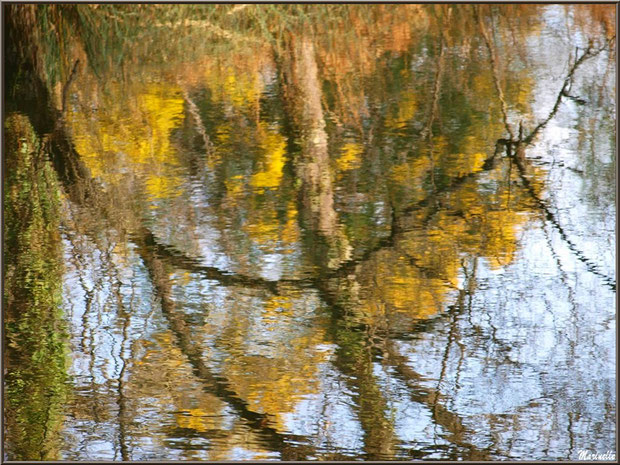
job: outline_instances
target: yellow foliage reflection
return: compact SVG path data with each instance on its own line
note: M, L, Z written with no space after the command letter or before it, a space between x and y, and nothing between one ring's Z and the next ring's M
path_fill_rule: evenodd
M339 171L346 171L354 169L360 166L361 162L360 157L363 152L363 148L361 144L357 143L349 142L344 145L341 149L341 155L336 160L336 164Z
M251 186L255 188L260 194L266 189L278 189L283 175L282 171L285 163L286 139L278 132L277 128L269 128L264 122L260 122L257 131L259 146L264 156L262 163L262 169L254 174L250 182Z
M100 105L96 112L90 113L79 106L67 115L76 148L94 178L98 178L106 184L113 185L118 183L129 174L142 178L147 196L151 201L174 197L180 194L182 181L175 169L180 165L175 150L171 144L170 138L172 131L180 125L184 118L184 102L179 89L172 85L160 83L140 86L130 92L131 98L127 98L126 91L119 86L110 85L107 93L101 97Z
M286 431L286 415L294 411L299 401L306 396L319 392L320 382L317 373L321 365L329 359L330 351L324 348L326 338L325 329L320 325L309 327L299 324L299 316L312 310L314 304L298 291L292 291L277 296L267 297L262 301L260 314L245 311L235 313L228 324L225 346L230 356L225 359L223 366L224 373L238 395L248 403L251 410L273 416L275 427L281 431Z

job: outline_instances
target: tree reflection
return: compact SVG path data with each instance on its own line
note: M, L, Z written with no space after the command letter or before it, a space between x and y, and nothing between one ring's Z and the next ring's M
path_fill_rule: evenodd
M353 457L377 460L440 453L444 457L477 460L505 457L509 451L482 445L477 432L443 389L452 350L459 349L458 377L467 352L460 324L475 293L478 267L501 273L517 261L522 234L540 217L552 225L572 254L615 292L615 283L566 233L546 200L548 168L531 160L529 151L568 98L577 69L612 46L608 9L576 9L574 26L606 38L573 57L562 85L542 120L531 107L537 90L525 43L541 31L540 6L402 5L392 11L383 6L235 5L214 8L179 4L178 10L158 5L153 11L157 33L168 37L181 27L217 38L210 49L179 54L173 73L140 69L148 78L101 82L87 66L68 65L90 59L95 46L84 37L53 38L37 52L67 41L75 42L55 73L30 62L40 100L56 106L38 117L28 108L34 132L24 116L11 116L6 124L12 141L10 172L28 182L7 178L7 240L27 263L8 263L5 298L9 303L6 340L15 360L26 360L33 373L12 372L7 376L12 458L57 458L60 406L67 402L59 299L62 265L58 232L62 217L82 308L82 338L71 347L88 360L89 385L79 378L92 409L75 407L85 421L113 426L119 457L127 461L141 455L140 441L153 432L158 448L179 450L180 458L231 459L241 449L255 458L339 459L346 446L329 448L315 434L296 434L297 418L325 392L345 397L353 419L360 431L362 445ZM12 8L14 35L40 15L59 17L64 29L81 14L95 22L114 14L113 24L128 15L126 37L101 46L119 53L135 38L131 25L142 6L71 6L29 10L22 17ZM402 398L384 388L391 376L404 385L407 403L419 405L441 432L428 451L410 452L393 413ZM422 374L424 362L403 354L400 341L437 334L442 324L448 329L438 382ZM49 389L49 418L42 424L40 395L26 411L19 384ZM507 350L494 328L492 342L498 349L490 368L508 363ZM23 351L34 333L44 342L38 352ZM52 163L37 160L38 133ZM330 386L325 372L332 370L342 377L343 386ZM20 269L36 271L35 286L25 285ZM14 94L28 88L11 74ZM11 61L14 67L32 60L27 54ZM25 157L17 157L17 141L25 141ZM35 316L21 309L36 301ZM135 303L140 292L150 297L146 304ZM32 422L34 441L22 434ZM469 330L477 335L485 330L472 322ZM163 426L153 426L151 415L161 416ZM136 64L142 51L127 52ZM105 332L110 342L95 348ZM36 265L45 258L51 269ZM106 73L104 64L91 69ZM154 400L147 408L141 398Z

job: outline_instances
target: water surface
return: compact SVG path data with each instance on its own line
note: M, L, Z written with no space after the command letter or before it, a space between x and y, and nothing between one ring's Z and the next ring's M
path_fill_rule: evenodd
M299 25L294 8L228 5L221 22L194 19L179 26L160 24L155 35L139 30L119 66L99 67L78 39L66 63L80 62L48 95L58 121L43 124L36 103L9 99L5 116L5 376L6 458L13 460L410 460L577 459L580 450L602 453L616 449L615 190L615 14L612 6L564 5L512 5L477 9L468 5L308 6ZM131 19L137 13L108 4ZM225 28L235 17L241 18L234 31Z

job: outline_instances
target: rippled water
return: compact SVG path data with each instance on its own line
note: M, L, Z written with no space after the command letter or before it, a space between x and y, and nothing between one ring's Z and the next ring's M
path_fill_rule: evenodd
M13 460L410 460L577 459L581 450L601 454L616 448L615 105L614 7L518 5L476 9L467 5L375 7L342 6L323 27L308 6L310 24L271 40L208 23L193 26L217 36L180 54L172 46L194 27L161 33L145 50L166 55L163 65L139 58L123 64L123 76L92 71L84 54L65 88L65 108L55 122L41 122L41 101L9 98L5 118L4 240L5 376L6 458ZM51 105L62 101L63 85L47 95ZM247 14L255 5L229 11L229 16ZM277 7L265 18L278 24Z

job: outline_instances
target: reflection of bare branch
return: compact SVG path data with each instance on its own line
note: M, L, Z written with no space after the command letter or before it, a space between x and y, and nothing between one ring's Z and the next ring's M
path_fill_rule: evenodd
M138 232L133 235L133 240L136 244L147 247L159 256L161 260L170 265L199 274L208 279L216 281L223 286L235 286L264 289L274 294L278 294L278 285L288 285L307 286L312 284L312 280L305 280L283 279L276 281L272 281L261 278L249 276L221 270L219 268L201 265L198 261L189 257L172 247L161 244L148 228L142 227Z
M437 389L422 386L426 379L410 367L408 358L399 354L391 339L386 339L385 344L387 351L386 359L395 370L401 379L405 380L410 388L410 396L413 401L427 406L432 413L433 421L447 432L445 439L458 446L467 450L466 460L490 460L489 451L481 449L465 440L465 437L473 433L463 424L461 417L449 410L439 402L444 397Z
M111 251L108 249L105 264L110 277L112 293L116 299L116 305L118 312L118 318L122 320L122 338L120 343L119 354L121 365L116 382L117 386L118 424L118 434L119 446L122 460L126 461L130 460L128 444L127 443L127 432L128 420L127 397L125 391L125 376L129 362L126 352L126 347L129 340L130 313L127 309L123 301L122 290L122 283L119 270L112 260Z
M70 86L74 79L76 75L79 63L79 59L76 60L68 78L62 89L61 116L64 116L67 108L66 104L69 90Z
M196 127L196 129L202 138L208 159L212 155L213 149L213 144L210 139L207 133L204 125L201 118L199 108L191 98L188 91L184 90L183 91L184 98L187 104L188 109L194 120Z
M453 191L469 179L476 177L482 172L488 171L494 168L498 158L497 156L503 149L512 155L513 147L518 159L523 159L523 153L525 146L529 145L537 134L556 114L563 97L565 98L576 70L586 59L596 56L608 47L615 40L615 36L608 41L605 45L595 50L590 47L577 59L571 68L558 95L553 108L549 115L525 137L520 126L519 140L516 139L508 123L507 114L507 107L499 81L496 55L480 16L476 10L480 27L488 49L491 59L496 88L501 103L505 127L511 138L497 140L495 153L486 159L481 171L469 173L453 179L451 183L434 193L433 197L427 197L403 210L398 218L394 215L389 235L377 242L374 247L367 250L360 258L343 262L337 269L331 271L330 276L345 276L360 263L368 260L372 254L383 248L392 247L396 242L398 234L407 230L401 229L399 223L404 216L417 210L421 207L428 205L435 199L438 194ZM560 229L562 238L566 240L570 248L578 257L582 261L587 264L589 270L603 277L615 290L615 281L598 273L594 264L583 255L568 239L555 219L553 225ZM550 213L544 204L545 214ZM430 218L433 212L426 216ZM435 211L439 208L436 204Z
M480 31L483 37L488 51L493 75L494 83L501 105L501 110L505 127L509 135L511 140L514 140L514 135L508 121L507 105L505 100L498 73L498 63L494 48L491 44L488 32L485 27L481 16L478 10L477 4L473 9L478 20Z
M536 204L544 214L545 219L557 230L560 236L570 250L580 262L584 263L587 270L593 274L601 278L605 285L614 291L616 290L616 280L599 271L597 265L590 259L571 241L555 216L551 211L544 200L536 193L532 184L526 175L526 168L523 160L517 157L513 157L519 172L519 176L524 186L529 194Z
M127 403L127 397L125 393L125 373L129 362L125 353L125 346L129 337L128 333L129 319L129 315L121 304L123 318L122 329L122 340L120 350L120 355L122 363L122 367L118 374L117 383L117 394L119 430L119 441L122 460L126 461L130 460L127 442L127 424L128 420Z
M575 73L581 64L588 59L596 56L611 46L615 39L615 35L599 48L593 49L591 43L575 61L569 70L552 108L547 117L538 124L528 135L524 136L521 124L517 140L508 122L507 106L499 79L497 58L488 33L483 23L477 7L475 7L475 13L477 17L480 30L488 50L496 89L500 102L505 128L510 136L509 140L501 140L497 143L504 145L510 158L514 159L519 169L519 175L528 192L544 213L547 220L557 229L561 236L575 256L584 263L589 271L603 279L605 285L615 290L616 285L615 280L598 271L596 265L582 253L568 237L553 214L542 199L537 195L525 174L524 160L524 151L526 146L530 145L539 132L543 129L556 114L564 97L571 97L568 92L572 84Z
M427 123L421 134L422 137L427 137L432 143L432 126L436 117L439 98L441 91L441 84L443 77L445 67L444 64L445 49L447 45L446 43L444 31L450 19L452 12L452 7L448 6L447 18L442 21L439 46L440 51L438 59L431 101L431 107Z
M430 195L402 210L400 216L392 215L392 222L389 234L380 240L357 259L353 259L343 262L340 266L329 273L327 277L345 276L359 264L368 260L373 254L382 249L394 246L401 235L411 229L402 227L401 224L406 216L417 211L421 208L427 206L437 199L438 195L452 192L468 180L474 179L482 173L492 170L496 165L498 159L497 155L501 151L497 149L504 144L498 142L495 152L485 160L480 171L473 171L464 175L454 178L447 184ZM439 208L439 204L434 204L435 211ZM429 217L433 214L433 210L426 216Z
M479 27L489 54L494 83L500 103L505 128L509 135L509 142L518 145L522 142L526 145L530 144L540 130L544 128L557 112L564 97L580 100L568 94L575 73L577 69L585 60L596 56L604 50L608 49L615 40L615 36L611 38L601 47L593 50L591 42L583 53L577 58L571 67L563 83L562 87L548 116L537 125L528 135L524 137L522 131L522 127L520 127L519 136L517 140L508 121L508 113L506 101L501 87L498 70L498 62L494 47L492 45L488 32L485 27L477 5L474 10L478 21Z
M558 271L560 274L560 280L567 290L568 296L568 302L571 308L571 315L576 322L577 305L575 301L574 290L569 283L569 280L566 272L562 266L560 257L556 251L554 247L548 230L543 226L542 231L543 231L547 245L554 260L557 266ZM574 350L573 344L570 343L571 350Z
M596 56L608 47L615 40L615 36L600 48L593 50L590 45L586 50L575 62L571 68L557 97L555 104L548 116L531 131L527 136L523 136L523 130L520 125L519 137L517 141L508 123L506 104L499 81L495 53L481 19L478 14L479 24L491 58L496 88L502 107L503 116L506 129L511 138L497 140L495 152L484 163L481 171L469 173L453 179L451 183L435 193L434 200L437 194L452 191L469 179L476 177L479 173L493 169L502 148L506 150L510 157L520 162L523 158L525 147L531 143L537 134L556 114L563 97L566 97L576 70L586 59ZM400 229L397 218L393 215L393 219L390 234L365 252L360 258L342 263L339 268L332 271L330 275L344 276L357 266L361 262L368 260L372 254L381 249L395 245L398 233L405 231ZM519 164L521 168L521 176L530 192L544 211L546 216L553 219L552 223L577 257L586 264L588 270L598 275L604 279L607 285L615 289L615 281L597 271L595 265L569 240L559 224L542 200L540 200L529 186L529 181L523 177L523 165ZM400 218L429 204L432 199L427 197L401 211ZM432 211L427 217L431 217ZM515 152L513 157L513 147Z
M436 117L437 110L442 80L445 66L444 65L444 59L446 44L442 33L439 48L440 46L440 52L438 60L437 67L431 100L431 107L427 123L421 134L422 138L427 137L432 142L432 126Z
M579 58L576 58L563 83L563 85L557 97L553 107L548 116L535 127L528 136L526 136L523 140L526 144L530 144L540 130L544 128L547 124L556 114L563 97L569 97L568 92L571 86L574 75L577 69L585 60L596 56L609 46L615 38L615 36L603 46L593 51L591 43Z

